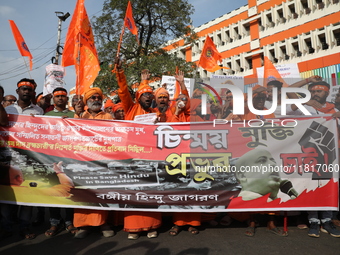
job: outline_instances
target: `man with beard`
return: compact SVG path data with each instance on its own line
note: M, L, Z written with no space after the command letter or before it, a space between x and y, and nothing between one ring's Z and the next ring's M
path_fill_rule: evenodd
M129 92L127 83L126 78L124 72L121 68L121 61L118 57L116 60L116 75L119 87L118 92L119 97L123 106L125 114L125 120L134 120L135 116L151 113L153 113L156 111L151 107L152 101L154 97L152 88L148 85L147 80L149 74L147 70L141 73L142 80L139 86L135 96L135 103Z
M22 78L17 84L17 88L16 91L18 95L18 101L13 104L8 106L5 108L7 113L10 114L20 114L31 115L29 114L38 115L43 115L44 113L43 109L38 106L33 104L32 101L34 99L35 95L35 90L37 86L37 85L33 79Z
M318 76L313 76L293 84L288 87L300 87L308 85L308 89L311 94L311 99L303 105L312 115L325 114L333 114L338 111L333 103L326 102L326 100L329 94L330 89L330 85L326 82L322 81L322 77ZM304 115L300 109L295 105L291 105L292 112L288 115ZM296 99L300 97L295 93L287 93L288 98Z
M330 86L327 82L321 81L317 81L319 82L314 82L309 85L308 88L311 94L311 100L314 100L320 104L320 107L313 107L315 111L310 113L314 114L332 114L336 112L335 105L332 103L327 102L326 100L329 94Z
M91 230L90 227L99 226L101 230L104 237L113 237L114 233L107 224L108 211L99 210L83 209L74 209L74 226L80 228L78 232L75 234L75 238L84 238L89 232ZM81 118L88 119L94 119L111 120L113 119L112 115L101 110L103 97L103 94L101 89L97 87L93 87L84 93L83 100L84 104L89 108L81 114ZM74 118L80 118L77 114Z
M103 94L100 88L96 87L89 89L88 91L84 93L83 100L84 104L89 108L83 112L81 118L92 119L102 119L111 120L113 119L112 115L101 110L102 106L103 96Z
M156 105L156 108L154 108L157 113L157 115L160 123L161 122L165 122L169 120L171 118L173 114L169 106L169 94L167 90L165 88L161 87L154 92L154 93Z
M125 115L125 120L134 120L135 116L151 113L154 113L155 111L151 106L152 100L154 96L153 91L147 83L147 79L149 75L148 71L142 72L142 81L138 88L136 95L136 102L134 102L129 92L127 83L126 78L124 72L121 67L121 60L117 57L115 63L116 68L115 70L119 88L118 93L120 99L124 109ZM124 214L124 231L128 232L128 239L133 240L138 239L141 231L147 231L147 238L156 238L158 235L156 229L160 227L161 223L161 213L157 212L151 212L126 211Z

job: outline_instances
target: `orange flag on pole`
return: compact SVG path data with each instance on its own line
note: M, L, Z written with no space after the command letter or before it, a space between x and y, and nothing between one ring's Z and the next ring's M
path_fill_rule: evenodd
M131 3L129 0L128 5L126 10L126 14L124 20L124 26L128 28L132 34L134 34L136 37L138 42L138 30L135 24L135 21L134 21L132 9Z
M98 57L94 41L94 38L91 26L84 4L84 0L78 0L70 23L65 42L62 60L62 66L66 66L75 65L76 73L77 77L76 82L76 94L81 95L89 89L98 75L100 68Z
M226 67L220 67L217 63L218 61L222 61L222 57L220 53L217 50L213 42L209 36L207 36L205 42L201 55L198 65L202 67L204 69L210 72L214 72L220 69L230 69Z
M273 80L277 80L283 83L282 87L288 87L288 85L281 76L280 74L272 63L267 56L264 56L264 80L263 84L266 88L268 82L269 82Z
M32 60L33 58L23 38L14 21L13 20L9 20L10 26L15 40L19 51L22 56L25 56L29 58L30 62L30 70L32 70Z

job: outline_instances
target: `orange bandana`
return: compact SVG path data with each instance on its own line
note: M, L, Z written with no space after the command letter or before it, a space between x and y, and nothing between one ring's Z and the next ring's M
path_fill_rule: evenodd
M312 87L311 91L316 90L330 91L329 90L329 88L327 86L323 85L316 85Z
M138 88L137 92L136 93L136 100L138 100L143 93L153 93L153 91L151 87L149 85L145 84L141 84Z
M168 97L169 99L169 94L167 90L165 88L161 87L157 89L154 93L155 97L157 98L161 96L161 95L164 96Z
M115 112L120 109L123 109L123 107L122 103L117 103L119 104L115 104L112 108L113 112Z
M42 93L41 95L39 95L36 101L39 102L43 97Z
M16 86L19 88L23 86L28 86L32 88L33 89L37 88L36 87L36 85L30 82L24 81L22 82L21 82Z
M111 99L109 99L105 102L104 106L104 110L105 109L109 107L112 107L113 110L114 105L115 105Z
M64 91L57 91L53 93L53 97L54 96L62 95L67 96L67 93Z

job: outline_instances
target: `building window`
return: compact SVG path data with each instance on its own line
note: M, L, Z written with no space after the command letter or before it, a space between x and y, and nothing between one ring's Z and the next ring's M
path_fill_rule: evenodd
M308 14L312 11L311 10L308 5L308 0L301 0L301 5L304 10L305 15L306 14Z
M289 17L293 19L299 18L298 17L298 13L297 15L295 7L294 3L290 5L289 4L289 8L288 6L290 14Z
M334 40L335 38L335 44L336 46L340 46L340 29L335 29L337 30L333 30Z
M272 14L270 13L266 15L267 19L267 27L274 27L275 25L275 24L272 19Z
M317 36L319 37L318 38L321 44L321 48L322 50L326 50L330 47L329 46L326 41L325 34L321 34Z

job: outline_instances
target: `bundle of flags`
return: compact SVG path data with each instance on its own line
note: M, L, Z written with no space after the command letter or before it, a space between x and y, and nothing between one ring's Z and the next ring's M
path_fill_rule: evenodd
M76 82L76 94L80 95L89 89L92 84L98 75L100 68L98 57L94 41L94 38L91 26L84 4L84 0L78 0L70 24L65 41L62 62L62 66L66 66L75 65L76 73L77 77Z

